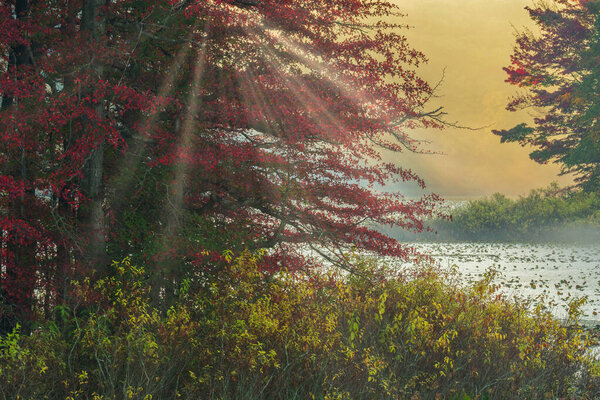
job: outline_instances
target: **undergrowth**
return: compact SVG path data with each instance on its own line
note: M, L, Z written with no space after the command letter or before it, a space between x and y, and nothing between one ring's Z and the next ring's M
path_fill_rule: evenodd
M0 339L0 399L437 399L544 399L571 398L595 399L600 397L600 364L590 356L588 337L581 329L564 326L543 312L530 312L498 295L489 277L467 289L448 284L444 276L432 270L413 275L382 279L382 269L366 261L356 261L358 274L344 278L331 274L266 273L258 270L259 256L244 252L219 272L199 283L188 282L180 288L177 303L163 314L151 305L144 269L131 265L128 260L114 264L113 277L95 282L85 281L72 284L77 301L57 308L55 320L38 326L30 335L21 335L18 330Z

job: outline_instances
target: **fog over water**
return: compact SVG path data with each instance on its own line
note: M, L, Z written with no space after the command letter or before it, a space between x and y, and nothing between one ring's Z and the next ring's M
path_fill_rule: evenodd
M559 318L566 318L568 303L577 298L587 297L587 301L582 308L583 313L582 318L584 323L594 325L600 322L600 248L596 245L527 244L517 243L418 243L413 245L420 251L433 257L441 268L452 273L460 283L472 284L483 279L486 272L492 270L498 272L494 283L500 284L500 292L511 298L515 298L522 302L531 302L531 307L540 301L544 300L552 314Z
M532 120L534 110L512 113L504 109L510 97L518 93L518 88L505 83L506 75L502 68L510 63L516 31L535 28L525 7L533 4L532 0L466 0L462 1L426 0L411 2L395 0L406 15L399 22L410 25L406 35L411 45L425 53L429 60L428 64L419 67L418 73L433 84L444 77L436 97L432 100L431 109L443 106L448 115L446 120L471 127L484 127L475 131L450 128L441 131L424 129L407 132L413 137L428 141L423 148L440 154L426 155L407 152L400 153L382 152L386 160L411 169L425 180L427 187L424 192L414 183L400 183L384 188L388 191L397 191L413 199L432 192L452 201L445 204L449 212L455 207L462 207L466 201L502 193L511 199L526 195L533 189L541 188L556 180L562 187L572 183L572 177L560 175L559 166L537 164L528 157L532 149L515 143L501 144L499 138L490 132L494 129L506 129ZM480 279L489 268L496 270L504 295L522 298L547 298L555 315L564 318L566 306L573 298L587 296L588 302L584 307L584 319L599 320L595 314L600 313L600 228L589 223L576 222L533 227L535 234L501 231L482 233L468 239L460 238L447 225L437 233L416 234L399 229L379 228L382 232L414 246L424 254L432 255L442 267L454 271L462 282L471 283Z

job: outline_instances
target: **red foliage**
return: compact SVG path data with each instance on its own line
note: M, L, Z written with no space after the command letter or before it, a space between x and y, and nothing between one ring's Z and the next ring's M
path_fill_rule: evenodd
M250 247L267 247L272 264L302 263L301 250L308 246L341 263L340 250L354 246L384 255L411 258L411 250L374 230L373 225L394 225L417 231L424 229L420 218L431 214L435 196L413 201L375 188L395 180L422 181L410 171L381 161L377 145L396 151L419 148L405 131L421 125L439 126L438 122L420 116L432 89L413 71L426 57L410 47L398 26L383 21L399 11L389 1L341 0L278 0L116 1L99 9L99 34L81 28L81 11L90 1L11 0L0 4L0 54L9 54L9 58L0 60L0 93L4 99L0 116L0 201L5 214L3 268L20 272L19 251L9 250L26 239L35 243L27 256L34 261L27 279L41 282L41 275L57 289L69 270L86 263L86 222L79 217L89 203L85 188L92 151L103 148L103 209L111 258L126 255L128 250L117 246L118 229L126 215L142 212L133 201L144 196L164 207L150 229L155 237L163 237L173 259L180 250L191 257L200 250L177 233L181 210L233 227L246 227L250 238L237 238ZM0 282L4 291L21 285L20 278L4 273ZM157 177L163 170L167 180L144 181L147 176ZM14 9L26 3L25 11L16 19ZM40 256L40 243L54 250ZM137 240L133 229L127 245ZM148 232L141 232L139 241L148 239ZM32 294L33 282L25 285ZM13 62L17 56L28 62Z

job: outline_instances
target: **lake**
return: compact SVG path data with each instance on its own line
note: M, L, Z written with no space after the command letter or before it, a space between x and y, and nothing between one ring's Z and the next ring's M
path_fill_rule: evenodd
M535 299L545 295L551 305L550 310L557 318L565 318L567 314L566 309L568 303L575 298L587 296L587 302L582 309L583 313L582 320L587 325L600 324L600 246L594 245L587 246L543 244L477 243L418 243L413 246L424 254L432 256L442 269L455 270L459 282L470 283L481 280L490 267L499 273L494 283L501 284L501 292L510 297Z

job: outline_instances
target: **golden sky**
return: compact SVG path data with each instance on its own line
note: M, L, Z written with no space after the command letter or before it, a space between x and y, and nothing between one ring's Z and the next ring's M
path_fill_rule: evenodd
M507 99L519 89L504 82L506 76L501 67L509 65L516 29L520 30L532 24L524 7L531 4L531 0L394 0L408 15L402 20L413 27L405 33L412 45L426 54L430 62L420 69L422 76L433 84L440 79L445 67L445 80L432 106L443 105L448 115L446 120L473 127L490 126L481 130L471 131L452 129L412 132L413 136L433 141L427 148L445 155L386 154L386 158L392 158L400 165L410 167L426 180L429 190L448 198L469 198L486 196L499 191L513 197L527 194L531 189L545 186L554 180L566 185L571 180L567 177L558 177L559 169L557 165L540 165L528 159L530 150L514 143L500 144L499 138L491 133L492 129L510 128L532 118L526 112L512 113L505 110Z

